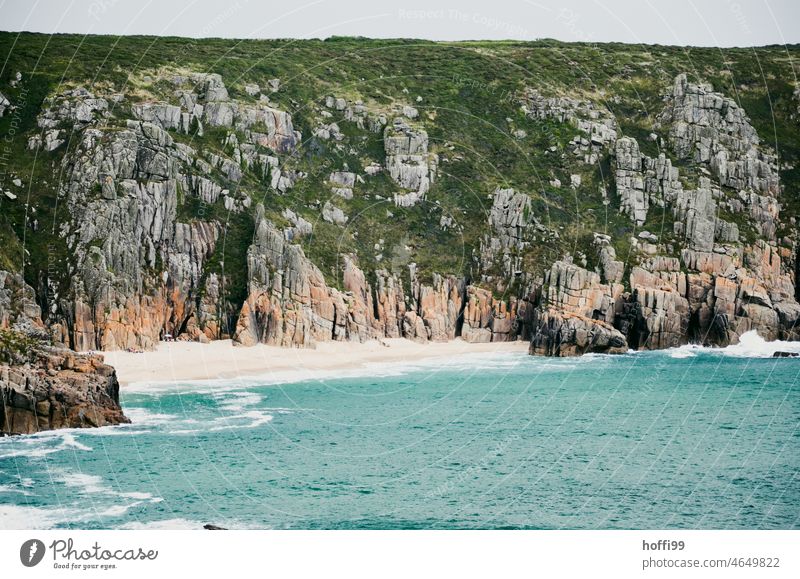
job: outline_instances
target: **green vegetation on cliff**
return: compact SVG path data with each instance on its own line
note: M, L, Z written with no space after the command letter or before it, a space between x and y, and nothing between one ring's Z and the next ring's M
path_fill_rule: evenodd
M223 225L222 238L203 273L225 273L228 298L238 305L246 298L246 253L253 234L253 211L260 202L273 222L288 227L287 209L313 224L313 233L297 239L331 285L341 287L342 254L356 254L363 269L403 270L413 261L422 280L437 272L479 278L481 243L486 238L493 191L510 187L531 197L531 217L557 236L541 236L523 251L520 262L531 272L541 272L564 254L589 253L594 232L611 234L619 259L627 262L628 239L643 228L672 239L672 223L655 210L638 229L620 209L609 151L582 165L567 151L576 132L568 122L525 114L526 91L532 88L546 96L568 96L600 103L616 121L620 135L636 137L643 153L655 158L666 135L654 120L663 108L663 94L680 72L734 98L746 111L765 144L777 151L784 188L780 202L794 215L800 207L800 139L793 63L800 46L747 49L709 49L617 44L568 44L554 41L433 43L425 41L336 38L325 41L152 38L0 33L0 51L7 56L0 77L0 90L13 105L0 120L3 148L0 187L15 198L0 194L0 269L21 269L24 255L26 281L41 291L45 272L57 282L71 275L71 255L60 225L69 219L58 187L67 180L61 160L78 145L71 140L53 151L29 151L27 139L41 132L35 123L46 97L79 85L102 94L124 93L127 98L112 106L106 128L122 127L135 103L174 100L174 87L163 73L200 72L221 74L232 100L258 102L245 86L257 83L273 108L287 111L303 139L293 154L282 156L280 168L302 174L286 192L270 187L270 175L246 168L240 182L229 182L217 171L215 181L252 199L244 213L233 214L218 201L208 207L183 191L179 196L178 221L214 218ZM392 202L398 186L383 170L355 184L351 200L330 194L329 173L345 169L362 176L370 163L385 165L384 135L334 114L343 143L316 137L326 96L362 103L370 114L405 106L418 110L412 127L427 132L429 152L438 156L436 175L423 201L404 208ZM230 155L225 129L206 126L202 134L171 131L172 138L205 154ZM346 225L322 219L319 214L327 201L347 215ZM752 240L754 234L745 219L739 223L741 235ZM281 79L278 91L265 90L268 79ZM696 181L692 171L675 160L687 180ZM570 187L571 175L580 175L580 184Z

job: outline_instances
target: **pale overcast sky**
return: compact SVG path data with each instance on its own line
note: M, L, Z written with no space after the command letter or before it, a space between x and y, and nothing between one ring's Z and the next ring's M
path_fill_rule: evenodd
M298 0L294 1L224 0L0 0L0 29L14 31L61 32L124 35L132 34L244 38L323 38L334 35L356 35L377 38L422 38L439 40L555 38L566 41L646 43L709 46L751 46L800 42L800 0L517 0L361 0Z

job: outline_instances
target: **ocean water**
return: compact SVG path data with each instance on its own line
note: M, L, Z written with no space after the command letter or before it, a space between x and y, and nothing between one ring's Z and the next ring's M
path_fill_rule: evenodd
M800 359L770 357L773 349L800 349L800 344L766 344L750 335L742 346L719 350L686 347L670 351L548 360L515 353L467 356L408 365L380 366L298 382L275 383L271 378L135 387L123 392L123 405L134 424L93 430L68 430L0 440L0 528L199 528L206 523L232 528L369 529L494 529L721 528L794 529L800 527Z

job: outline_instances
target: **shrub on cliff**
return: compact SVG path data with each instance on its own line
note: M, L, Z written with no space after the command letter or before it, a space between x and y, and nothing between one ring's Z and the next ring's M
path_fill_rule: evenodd
M33 361L39 348L44 344L43 338L37 334L24 332L12 329L0 329L0 363L9 364L22 364Z

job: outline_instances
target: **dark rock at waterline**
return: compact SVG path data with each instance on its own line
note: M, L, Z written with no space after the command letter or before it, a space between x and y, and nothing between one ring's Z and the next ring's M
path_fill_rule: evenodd
M800 356L800 353L794 352L781 351L778 351L774 352L772 357L775 358L783 358L796 357Z
M229 529L221 527L211 524L206 524L202 527L206 530L227 530Z

